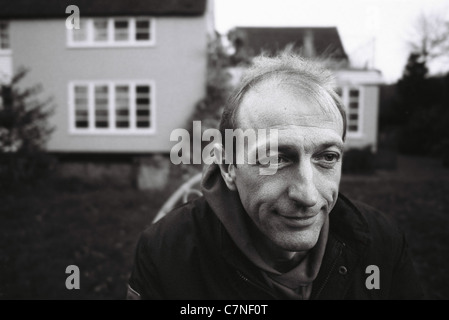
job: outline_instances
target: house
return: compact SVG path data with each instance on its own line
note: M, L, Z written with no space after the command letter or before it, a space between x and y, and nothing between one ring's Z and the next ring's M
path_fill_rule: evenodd
M0 0L0 81L6 84L20 67L28 68L29 72L22 83L24 87L38 84L42 85L45 95L52 97L56 108L49 124L55 128L47 146L49 152L60 154L95 154L116 153L125 154L169 153L170 149L170 134L174 128L186 127L186 120L193 111L196 103L205 95L207 41L214 31L212 0L115 0L106 1L76 0ZM74 24L67 26L66 22L75 11L67 10L70 5L79 8L79 30Z
M359 149L368 148L375 153L377 149L377 140L379 97L379 87L382 82L382 76L379 70L353 67L340 38L337 28L332 27L238 27L228 32L228 37L235 49L234 57L236 62L250 58L263 52L267 55L272 55L287 48L297 51L305 57L314 58L318 57L327 59L334 73L337 86L337 91L341 96L346 107L348 127L346 145L347 149ZM238 65L230 71L234 76L234 81L238 81L243 67Z

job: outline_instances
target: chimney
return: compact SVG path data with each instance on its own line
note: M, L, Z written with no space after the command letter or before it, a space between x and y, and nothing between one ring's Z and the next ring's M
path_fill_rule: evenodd
M313 31L310 29L306 29L303 40L303 44L304 54L306 57L313 57L316 55L314 43L314 38Z

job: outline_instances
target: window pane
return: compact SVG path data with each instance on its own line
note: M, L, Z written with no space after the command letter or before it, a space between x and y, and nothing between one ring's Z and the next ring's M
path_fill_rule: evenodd
M349 96L352 97L358 97L359 95L359 90L357 89L351 89L349 93Z
M80 19L80 29L72 29L73 35L73 41L76 42L82 42L87 41L87 25L84 19Z
M358 120L358 114L350 114L349 117L350 120Z
M9 39L9 27L7 22L0 22L0 49L8 49L10 48Z
M150 26L149 20L145 20L147 19L143 20L137 20L136 23L136 28L137 30L142 29L145 31L145 30L149 30L149 26Z
M137 20L136 23L136 40L144 41L145 40L149 40L150 38L150 21L146 19L147 20Z
M138 109L136 112L137 116L141 117L140 116L146 117L149 116L149 110L142 110Z
M359 102L350 102L349 104L349 108L352 109L358 109L359 104L357 103Z
M136 40L138 41L142 41L149 40L149 34L141 33L136 33Z
M145 106L149 105L149 100L150 102L149 98L137 98L136 101L138 105L145 105Z
M75 128L88 128L88 90L87 86L79 86L74 86L74 97L75 119Z
M116 99L115 104L116 112L115 110L116 124L115 122L116 128L130 128L129 117L129 110L130 106L129 97L129 86L116 86L115 89L116 94L115 95Z
M87 96L87 86L75 86L75 93L78 94L86 94Z
M348 130L349 131L354 132L358 131L358 126L356 125L349 125Z
M88 128L88 121L76 121L75 124L76 128Z
M129 121L117 121L116 124L116 128L129 128Z
M107 41L108 37L108 24L107 20L95 20L94 23L94 41L99 41L99 42L103 41Z
M136 128L149 128L151 124L150 123L150 105L151 101L150 96L150 86L146 85L137 85L136 88Z
M127 20L118 20L114 22L114 40L117 41L127 41L129 38L129 24Z
M137 121L137 128L149 128L150 126L150 122L148 121Z
M150 87L148 86L137 86L136 88L136 92L139 93L149 93L150 91Z
M104 85L96 85L95 88L95 127L100 128L105 128L109 127L109 121L108 117L109 113L108 107L109 109L108 92L108 86Z

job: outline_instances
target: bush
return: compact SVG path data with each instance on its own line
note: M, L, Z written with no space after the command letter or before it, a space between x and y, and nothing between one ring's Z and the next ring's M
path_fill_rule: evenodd
M27 182L31 182L47 174L54 164L54 159L45 153L44 146L52 131L47 122L48 118L53 113L53 108L50 107L51 99L47 99L43 101L39 100L39 95L42 91L42 87L38 85L25 89L19 88L19 83L25 76L28 70L21 70L12 80L10 84L2 86L0 93L1 98L0 103L0 189Z
M375 168L375 156L371 150L371 146L368 146L362 149L350 149L344 153L342 169L342 173L359 174L369 174L374 172Z

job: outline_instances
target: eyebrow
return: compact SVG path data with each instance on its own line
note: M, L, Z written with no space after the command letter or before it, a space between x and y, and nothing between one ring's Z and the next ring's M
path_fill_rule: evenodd
M344 150L344 144L342 142L338 141L327 141L329 142L325 142L318 144L319 149L320 148L325 149L332 147L335 147L339 149L340 152L343 152Z
M344 150L344 143L337 141L332 141L334 140L330 141L326 141L315 144L314 143L314 148L324 150L332 147L336 147L342 154ZM278 151L285 154L295 154L298 152L296 147L293 145L287 144L283 144L285 145L278 145Z

